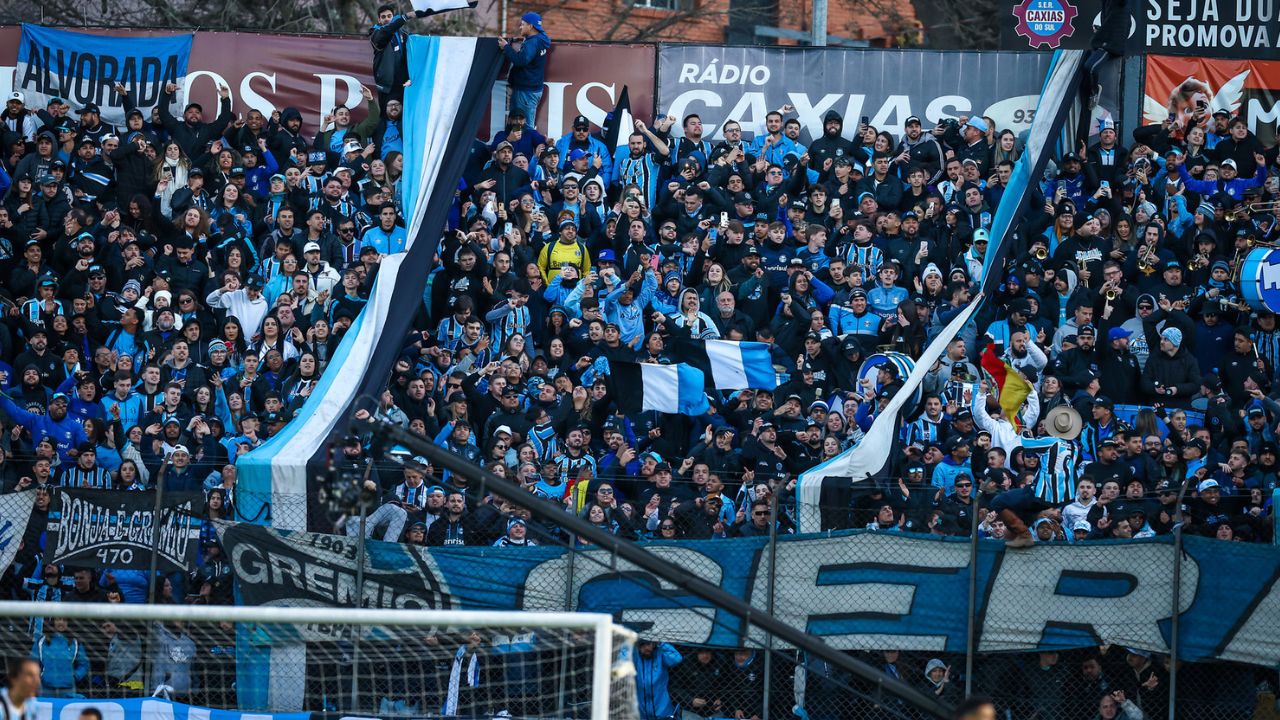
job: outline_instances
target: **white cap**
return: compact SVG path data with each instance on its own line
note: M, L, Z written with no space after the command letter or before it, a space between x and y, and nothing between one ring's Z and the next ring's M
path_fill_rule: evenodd
M1238 169L1235 160L1231 158L1226 158L1228 159L1223 160L1221 164L1223 166L1229 166L1234 169Z
M1092 525L1086 520L1079 520L1072 525L1072 531L1077 531L1092 532Z
M190 453L186 446L180 444L175 446L172 452L175 455L179 453L190 455Z
M351 140L347 140L344 146L344 152L359 152L363 151L363 148L359 142L353 139Z
M1201 481L1197 487L1197 492L1202 493L1208 489L1220 488L1220 484L1214 479L1211 478Z
M495 429L494 434L496 435L504 433L508 435L512 435L512 431L510 427L506 425L500 425Z
M19 91L13 91L8 98L9 101L17 101L21 103L25 104L25 96L23 92Z
M319 252L321 249L318 243L314 242L307 242L304 247L304 254L310 252L314 251Z

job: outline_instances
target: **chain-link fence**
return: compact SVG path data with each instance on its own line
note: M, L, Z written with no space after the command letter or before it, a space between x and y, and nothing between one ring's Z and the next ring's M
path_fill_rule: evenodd
M791 717L925 717L874 679L880 672L949 705L971 693L991 695L1006 718L1138 717L1251 718L1276 715L1274 668L1216 660L1229 645L1256 641L1274 619L1251 610L1266 597L1268 569L1258 547L1189 536L1180 548L1166 539L1064 543L1054 527L1043 529L1050 541L1030 550L1004 550L999 521L979 498L970 513L944 517L931 509L919 517L919 533L899 532L909 519L865 496L823 514L865 530L801 536L791 534L794 506L784 487L741 495L747 508L714 508L704 501L648 521L643 508L631 507L619 486L620 501L598 524L626 536L652 540L651 551L845 651L872 674L857 674L803 654L614 556L496 497L476 504L467 547L428 548L409 524L394 533L409 544L374 547L329 536L295 536L292 557L261 544L262 581L279 593L277 604L324 604L314 592L319 563L351 571L324 581L335 587L360 588L366 606L389 605L415 591L429 607L606 611L659 645L638 652L637 703L662 718L666 702L693 716ZM225 628L210 627L195 644L203 667L220 669L197 676L189 700L213 707L247 707L234 671L243 659ZM203 546L195 568L156 576L158 602L231 603L231 578L245 569ZM348 643L303 661L316 711L355 711L346 699L352 665L376 666L377 658ZM235 504L264 506L272 523L338 534L353 528L344 516L318 518L314 497L232 495ZM145 662L126 683L95 666L90 684L76 693L99 697L151 694L157 685ZM379 683L400 673L385 662L368 680L379 701L360 702L362 713L403 714L424 705L383 705ZM5 647L34 647L36 628L9 624ZM600 480L575 509L587 518L612 484ZM1167 654L1146 650L1177 644L1183 656L1202 659L1170 667ZM137 632L141 658L154 655L154 628ZM102 628L80 628L87 645L111 645ZM680 662L644 673L668 645ZM1235 577L1240 592L1206 586ZM1177 574L1182 588L1176 614L1170 589ZM261 602L242 581L240 602ZM1214 635L1204 628L1205 615L1225 626ZM403 465L388 461L378 468L389 476ZM491 488L470 488L468 496L492 496ZM380 539L389 528L378 523L369 534ZM507 537L509 547L479 550ZM328 604L353 604L355 592ZM1027 652L1038 644L1060 652ZM1028 641L1028 624L1043 633ZM293 709L259 704L254 710ZM518 542L516 524L531 547ZM124 581L107 571L107 583Z

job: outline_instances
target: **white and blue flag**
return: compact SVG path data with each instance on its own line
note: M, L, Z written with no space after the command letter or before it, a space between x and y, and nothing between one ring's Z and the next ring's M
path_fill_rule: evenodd
M704 374L695 367L685 364L663 364L620 362L610 362L610 379L612 383L615 402L624 414L634 414L649 410L674 414L699 415L709 411L709 403L704 390Z

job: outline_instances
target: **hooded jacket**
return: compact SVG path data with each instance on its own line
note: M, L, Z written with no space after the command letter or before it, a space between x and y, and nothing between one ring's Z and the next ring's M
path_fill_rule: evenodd
M835 110L829 110L823 117L824 134L810 145L809 154L811 159L810 166L820 171L826 177L827 172L824 168L826 160L833 160L838 157L854 155L856 148L853 142L843 137L843 116ZM834 134L826 132L826 124L835 120L839 125Z
M1142 391L1154 402L1162 402L1166 407L1186 409L1190 407L1190 401L1200 388L1201 376L1198 364L1194 357L1185 346L1185 339L1184 345L1179 347L1172 357L1157 347L1152 349L1142 376ZM1176 392L1173 396L1157 393L1155 386L1158 382L1162 387L1176 387Z

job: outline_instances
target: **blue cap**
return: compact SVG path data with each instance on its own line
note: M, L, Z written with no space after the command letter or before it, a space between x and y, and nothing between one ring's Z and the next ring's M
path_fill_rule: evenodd
M616 256L613 250L609 249L605 249L600 251L597 258L598 262L616 262Z
M1118 339L1131 337L1132 332L1123 327L1114 327L1109 330L1108 337L1108 341L1114 341Z
M978 116L973 116L967 121L966 125L973 127L981 132L985 134L988 130L988 126L982 117Z
M60 401L65 402L69 402L69 399L67 395L62 393L57 393L52 396L50 403Z
M576 161L580 159L588 157L588 153L583 150L579 149L573 149L569 155L570 162Z
M540 31L542 30L542 18L537 12L527 12L522 15L521 20L527 23Z

